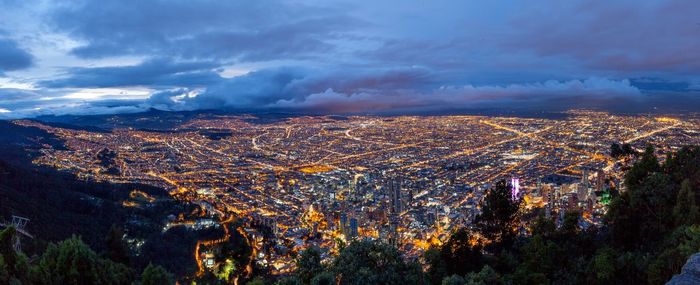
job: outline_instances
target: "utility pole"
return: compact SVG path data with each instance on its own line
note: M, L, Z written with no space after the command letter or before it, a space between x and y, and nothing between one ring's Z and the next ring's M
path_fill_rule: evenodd
M27 218L13 215L11 224L9 225L0 222L0 226L5 227L13 226L18 234L13 237L13 247L17 253L21 251L21 241L19 233L30 238L34 237L25 230L26 226L30 220Z

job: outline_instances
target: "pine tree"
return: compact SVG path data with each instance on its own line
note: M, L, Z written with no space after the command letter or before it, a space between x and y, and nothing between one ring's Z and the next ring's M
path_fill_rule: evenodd
M512 199L511 192L505 180L500 180L487 194L482 205L482 212L476 219L476 225L482 235L492 242L491 248L497 251L504 247L508 247L513 241L517 232L516 232L519 221L518 213L519 205L519 201Z

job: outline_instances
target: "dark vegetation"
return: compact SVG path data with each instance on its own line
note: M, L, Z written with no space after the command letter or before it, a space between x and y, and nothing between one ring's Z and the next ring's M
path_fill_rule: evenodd
M86 284L133 284L138 281L142 284L173 284L173 277L162 267L149 264L140 275L134 269L122 263L102 257L92 250L77 237L70 238L55 244L50 243L41 256L35 256L31 262L27 256L20 252L16 252L12 246L14 237L18 234L12 226L0 232L0 284Z
M633 156L638 154L636 152L629 143L624 143L621 145L617 143L613 143L611 146L610 152L610 156L615 158L619 158L625 156Z

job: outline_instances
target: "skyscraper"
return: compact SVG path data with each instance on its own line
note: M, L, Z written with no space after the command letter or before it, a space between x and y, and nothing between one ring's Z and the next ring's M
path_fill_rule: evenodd
M589 173L587 168L584 168L582 172L581 183L584 186L582 187L588 188L589 186Z
M401 188L401 184L399 180L395 178L392 178L387 181L386 187L389 192L390 200L390 213L397 214L401 213L402 209Z
M351 238L356 238L358 235L358 222L357 218L353 217L349 219L349 226L347 232L347 236Z

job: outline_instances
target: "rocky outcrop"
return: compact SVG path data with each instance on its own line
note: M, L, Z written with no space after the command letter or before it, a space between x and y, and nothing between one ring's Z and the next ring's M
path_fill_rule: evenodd
M685 265L684 265L680 274L674 276L671 280L666 283L666 285L683 285L700 284L700 253L696 253L689 258Z

